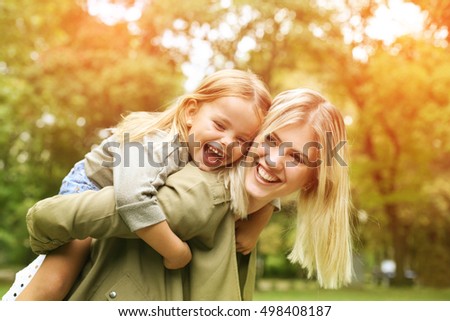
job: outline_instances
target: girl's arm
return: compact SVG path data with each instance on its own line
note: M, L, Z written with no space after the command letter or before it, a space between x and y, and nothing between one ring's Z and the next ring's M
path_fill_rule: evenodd
M143 240L163 257L164 266L169 269L177 269L182 268L190 262L192 258L192 254L187 243L181 240L171 229L166 220L156 224L136 231L136 235Z
M241 253L245 255L249 254L255 247L258 240L260 234L269 221L272 216L274 208L273 204L268 204L262 208L254 213L250 214L246 220L239 220L235 222L236 228L236 250Z
M39 269L20 295L15 299L18 301L31 301L35 300L48 301L60 301L64 299L72 287L85 264L89 254L91 238L83 240L75 240L57 249L46 256Z
M116 211L114 188L110 186L98 191L87 191L79 194L59 195L40 201L27 212L27 226L30 237L30 245L33 251L38 254L45 254L75 239L83 239L90 237L101 239L112 237L127 238L136 238L136 234L132 233ZM160 190L158 194L160 204L164 211L168 215L170 227L184 240L198 237L210 246L211 237L202 232L212 224L211 213L212 209L227 201L223 191L225 187L222 181L211 183L211 173L202 172L197 168L188 164L185 168L170 176L166 184ZM199 206L199 200L204 206ZM64 215L60 215L63 210Z
M30 244L33 251L38 254L46 254L75 239L81 240L90 237L101 239L111 237L136 238L136 234L131 232L116 211L113 187L106 187L99 191L87 191L79 194L63 195L58 195L48 199L40 201L29 210L27 216L27 225L30 236ZM180 240L172 231L166 220L137 231L138 236L145 241L164 257L164 265L170 269L176 269L185 266L191 260L191 253L187 243ZM93 204L99 204L100 210L93 210ZM63 216L57 208L66 210Z

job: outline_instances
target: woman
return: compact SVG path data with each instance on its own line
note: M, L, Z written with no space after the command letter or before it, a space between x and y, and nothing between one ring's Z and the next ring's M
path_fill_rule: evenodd
M230 194L221 175L202 172L189 164L179 172L172 175L165 186L158 192L158 199L168 217L169 224L183 240L188 240L193 254L192 262L187 268L174 271L164 270L161 257L138 240L117 238L131 236L115 212L113 191L106 189L96 193L61 196L39 202L27 215L32 243L42 247L56 240L63 243L74 238L80 239L90 236L100 239L93 245L90 259L79 282L68 297L73 300L230 300L251 299L254 287L254 252L249 256L236 257L234 217L230 210ZM275 98L261 131L243 163L231 176L232 183L245 178L245 188L248 194L248 211L253 212L265 206L275 198L299 192L297 237L289 258L307 268L310 276L316 275L320 284L327 288L336 288L351 281L351 240L349 210L349 187L345 148L346 134L342 118L338 111L319 94L310 90L300 89L282 93ZM112 218L107 226L83 219L87 213ZM236 229L246 229L250 225L238 221ZM249 220L267 220L262 216L250 216ZM59 215L62 210L66 215Z
M293 251L288 255L291 262L300 264L308 270L310 278L315 272L321 286L328 288L336 288L351 281L352 269L352 257L350 215L350 186L348 172L346 142L347 142L345 125L339 111L319 94L310 90L298 89L281 93L274 100L271 108L265 119L261 133L255 142L265 141L272 148L263 148L265 144L259 144L259 148L251 150L249 154L254 157L254 165L246 172L245 187L249 195L250 205L257 200L263 203L275 198L298 192L297 207L297 230Z

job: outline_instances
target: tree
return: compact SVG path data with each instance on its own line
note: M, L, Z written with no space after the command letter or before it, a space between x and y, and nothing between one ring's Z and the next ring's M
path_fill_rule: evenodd
M24 248L27 237L24 218L28 208L38 200L58 193L60 182L70 169L93 145L101 140L102 129L115 125L126 112L137 110L155 110L163 108L182 92L181 75L173 63L158 50L149 51L140 44L142 35L132 35L124 22L115 26L106 26L83 10L76 2L71 0L34 2L22 0L1 2L0 27L5 36L4 44L0 50L0 117L2 125L0 129L0 184L7 187L0 192L0 217L4 223L0 229L0 242L3 250L0 256L0 261L19 263L29 259L31 253Z
M440 141L450 116L450 95L444 87L449 84L450 78L434 67L438 65L449 71L448 53L445 49L437 48L430 44L405 38L395 44L400 50L394 53L378 50L370 59L365 69L365 81L359 84L349 84L349 92L358 110L358 125L353 132L356 138L354 151L357 174L358 189L354 192L359 205L375 214L382 226L386 226L390 233L390 239L397 268L397 283L401 284L410 253L411 227L421 213L415 209L420 209L425 197L421 192L423 184L437 175L448 175L448 171L434 172L431 165L440 159L440 148L433 147L433 142Z

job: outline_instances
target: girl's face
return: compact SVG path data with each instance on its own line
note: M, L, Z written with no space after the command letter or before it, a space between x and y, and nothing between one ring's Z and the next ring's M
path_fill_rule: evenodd
M252 102L238 97L223 97L213 101L201 104L201 106L194 102L191 102L186 111L186 116L189 129L189 150L191 157L200 169L207 171L216 169L233 163L242 157L247 145L249 145L260 128L262 117L257 114Z
M319 150L318 143L314 138L313 131L310 125L306 125L301 123L295 123L279 129L264 137L258 135L246 158L246 163L248 167L245 173L245 187L249 196L254 198L255 200L268 202L276 198L283 197L308 186L313 179L315 174L316 165Z

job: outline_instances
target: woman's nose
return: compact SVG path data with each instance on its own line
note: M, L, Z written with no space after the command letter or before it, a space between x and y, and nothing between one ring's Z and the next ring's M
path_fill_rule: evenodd
M284 155L280 154L280 149L277 147L271 147L268 153L266 150L265 157L265 161L267 165L271 168L274 168L279 170L283 168L284 159Z

